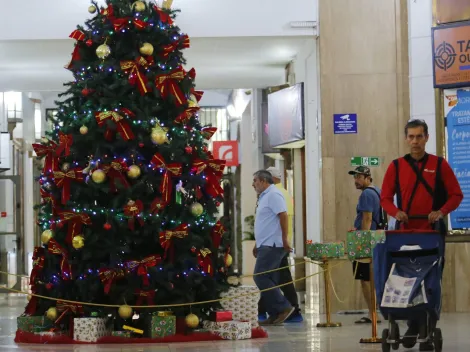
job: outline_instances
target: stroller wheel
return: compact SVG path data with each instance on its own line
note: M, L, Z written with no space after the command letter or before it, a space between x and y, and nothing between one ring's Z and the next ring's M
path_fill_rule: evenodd
M434 330L433 339L435 352L441 352L442 350L443 345L443 341L441 329L437 328Z
M390 344L387 343L387 339L389 338L389 329L384 329L382 333L382 352L390 352L391 348Z
M400 333L398 324L395 322L391 324L391 339L396 341L398 342L393 343L391 346L393 350L398 350L400 346Z

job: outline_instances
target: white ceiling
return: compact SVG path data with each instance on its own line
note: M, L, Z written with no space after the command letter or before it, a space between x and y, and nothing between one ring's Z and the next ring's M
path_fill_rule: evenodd
M184 51L189 67L194 67L197 73L196 84L199 89L261 88L280 84L284 82L284 69L286 64L293 59L308 40L314 40L313 37L306 37L292 36L290 37L241 37L219 38L191 38L191 48ZM72 74L63 66L70 61L74 41L68 40L40 40L0 41L0 91L14 90L19 91L63 91L62 83L72 80Z

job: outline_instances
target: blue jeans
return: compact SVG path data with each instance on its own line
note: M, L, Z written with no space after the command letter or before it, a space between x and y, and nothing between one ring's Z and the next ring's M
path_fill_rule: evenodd
M257 250L257 257L254 272L255 274L279 268L282 260L286 254L283 247L276 247L260 246ZM270 317L276 318L279 314L292 306L287 299L282 294L280 288L276 288L261 293L261 297ZM279 285L279 271L276 271L265 274L254 276L254 280L258 288L261 290L274 287Z

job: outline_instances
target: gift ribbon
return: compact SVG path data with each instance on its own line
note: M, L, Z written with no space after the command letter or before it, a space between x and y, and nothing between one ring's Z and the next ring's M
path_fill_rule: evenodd
M127 141L135 138L130 126L120 114L114 111L107 111L103 112L96 112L95 117L100 128L107 120L111 120L116 124L118 132L119 132L123 139Z
M129 75L128 80L131 85L134 86L137 84L140 94L144 95L151 90L147 87L148 80L145 74L140 69L146 69L154 64L153 57L149 56L145 58L141 56L134 61L129 60L127 61L121 61L120 64L121 69L127 74Z
M125 274L123 270L119 269L102 268L100 269L99 270L99 276L101 280L104 285L104 293L108 294L114 281L121 279L125 277Z
M140 261L132 260L125 262L125 266L130 270L135 270L137 267L137 275L142 277L143 282L145 286L149 286L149 280L147 275L148 273L148 268L153 267L161 263L162 259L160 255L152 255L146 257Z
M81 234L83 224L84 225L90 225L92 224L90 216L86 214L80 214L72 212L64 211L59 214L61 221L68 223L68 232L66 237L66 241L68 244L72 244L73 237L77 235Z
M173 239L176 238L182 239L189 235L188 230L188 224L182 224L175 228L176 229L161 231L159 237L160 243L165 252L164 253L164 258L166 258L168 250L171 250L170 255L170 261L173 262L174 256Z
M181 176L182 172L182 164L178 163L166 164L161 154L157 153L152 157L151 163L154 165L154 169L158 168L163 170L163 179L160 186L160 192L162 195L162 200L166 206L169 202L171 197L172 187L172 180L171 176L176 177Z
M204 248L200 250L198 254L198 261L200 266L202 267L203 271L213 276L212 263L211 257L210 254L212 253L208 248Z
M156 294L155 290L151 290L145 291L147 290L142 290L136 289L134 294L138 296L136 303L137 306L143 305L142 304L145 298L147 305L152 305L154 301L155 295Z
M124 208L124 214L129 218L128 221L128 225L130 230L133 231L135 230L135 219L137 218L138 221L141 226L144 226L144 221L140 214L143 210L143 205L142 201L138 200L137 200L131 205L126 205Z
M38 157L45 157L45 161L43 171L44 174L46 174L53 171L58 170L58 159L56 155L57 144L53 141L49 141L48 145L40 144L31 144L34 150Z
M66 250L62 247L60 245L55 239L50 239L48 243L48 251L49 253L62 256L60 267L62 275L62 279L65 280L71 280L72 278L72 271L71 266L68 259L68 254Z
M79 168L75 168L66 172L58 171L54 171L54 181L58 188L62 188L62 195L61 200L64 205L69 201L71 194L71 184L72 180L78 182L83 182L83 170Z
M125 161L118 159L118 160L111 162L111 164L102 166L102 170L106 173L110 180L110 192L115 193L117 192L116 181L117 178L125 188L130 188L129 184L124 174L127 169L127 165Z
M156 76L155 81L156 88L160 91L162 98L166 99L170 94L174 96L176 101L175 102L176 106L182 106L188 101L180 88L178 82L184 79L184 71L182 67L179 67L167 74L161 74Z

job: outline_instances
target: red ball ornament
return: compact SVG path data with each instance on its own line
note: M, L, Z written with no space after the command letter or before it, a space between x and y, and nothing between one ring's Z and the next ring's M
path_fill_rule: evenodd
M144 143L140 142L142 143L139 143L139 147L142 148L144 147Z
M103 227L105 230L110 230L112 226L110 225L112 224L106 223L105 223Z
M206 145L203 146L203 151L206 152L208 151L208 149Z
M82 95L86 97L87 96L91 93L91 90L90 90L86 88L84 88L84 90L83 88L81 92L82 94Z
M219 207L221 203L220 202L216 202L216 206Z
M90 47L93 45L93 41L90 39L89 38L86 42L86 44L89 48Z
M47 290L51 290L53 286L53 284L49 283L45 285L45 286Z
M186 148L185 146L185 151L187 154L191 154L193 149L192 148L191 146L187 146Z

